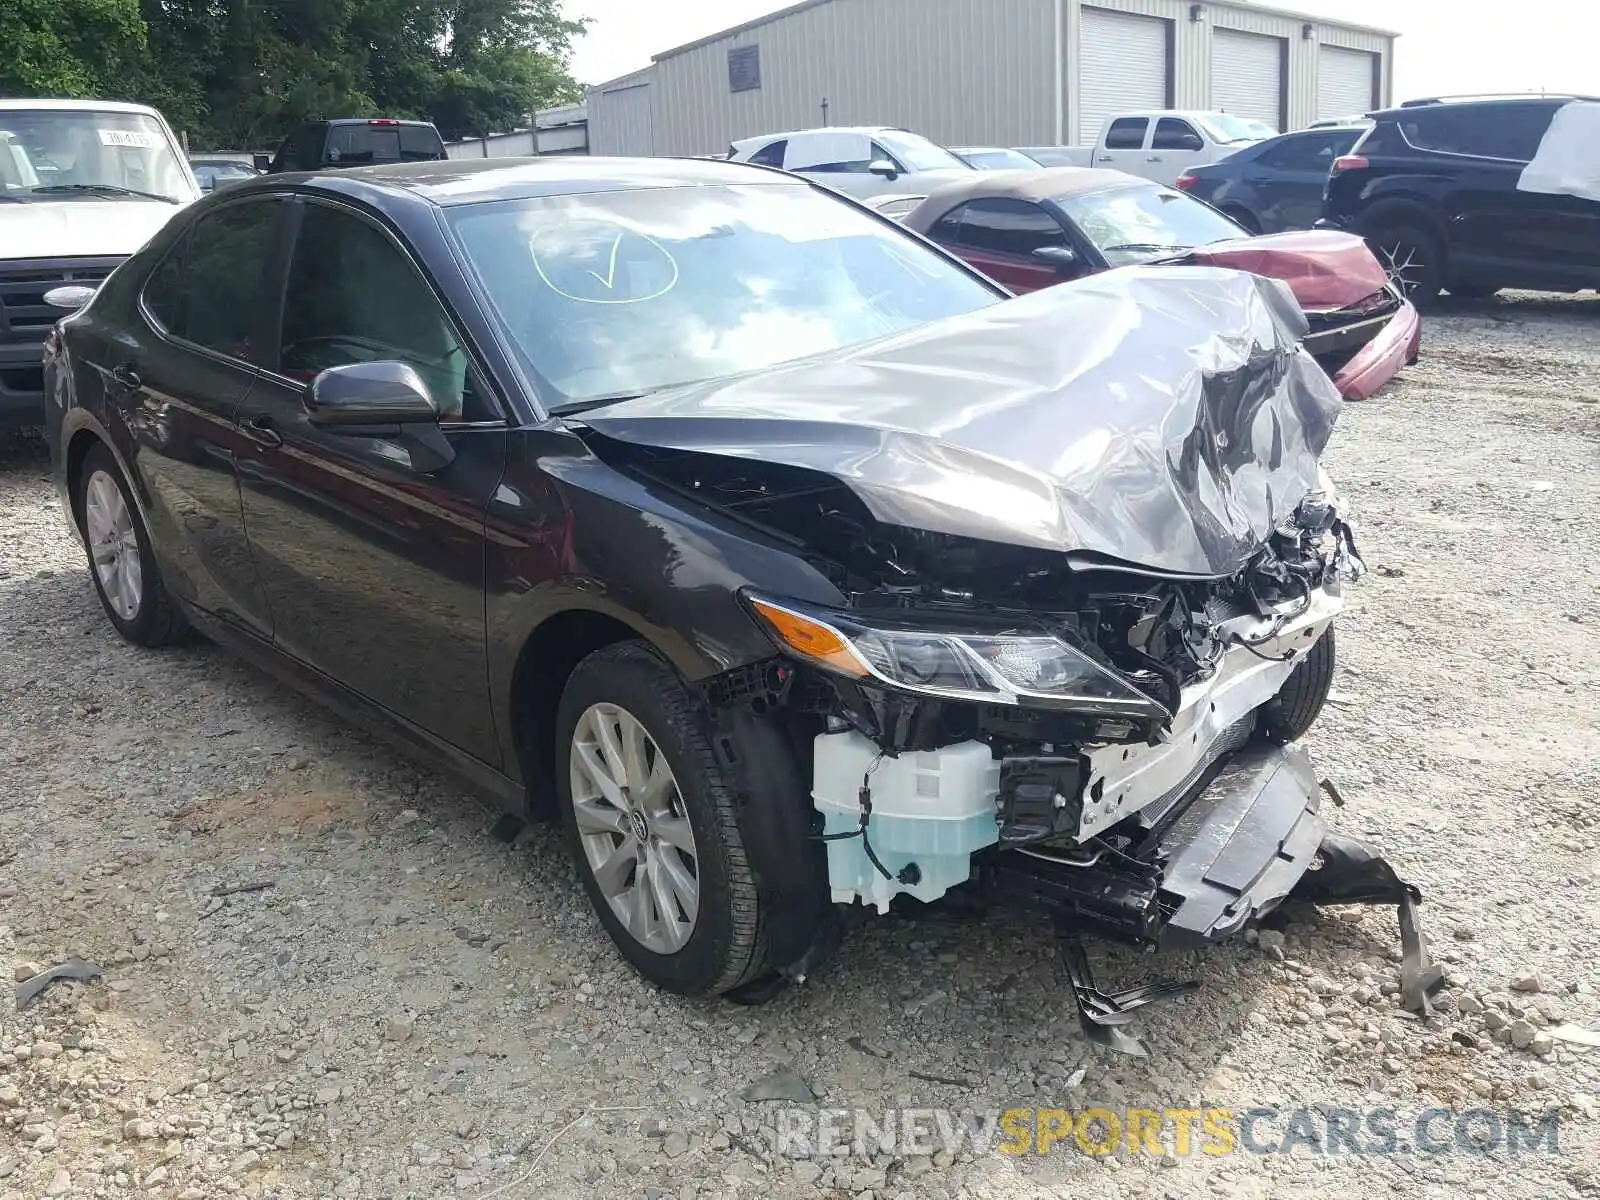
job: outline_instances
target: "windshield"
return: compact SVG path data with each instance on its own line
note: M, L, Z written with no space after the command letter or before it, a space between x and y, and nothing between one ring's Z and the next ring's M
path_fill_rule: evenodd
M811 187L745 185L684 187L488 202L447 210L448 219L497 316L557 408L735 374L868 341L934 320L982 308L1002 299L994 290L918 241Z
M103 199L119 195L182 201L196 199L196 191L161 123L146 114L95 110L22 110L0 110L0 189L9 198L27 201L57 201L70 198Z
M1210 113L1196 116L1197 121L1207 129L1216 142L1227 144L1258 141L1277 136L1277 130L1258 120L1244 118L1224 113Z
M982 149L961 151L960 156L974 168L986 170L1038 170L1041 164L1027 155L1013 149Z
M1055 203L1101 252L1111 266L1129 265L1214 242L1249 236L1241 227L1203 203L1174 190L1151 185L1072 195L1057 199Z
M938 170L950 169L965 170L969 169L968 165L950 151L939 146L922 136L904 131L886 130L876 134L876 140L894 155L904 167L913 171Z

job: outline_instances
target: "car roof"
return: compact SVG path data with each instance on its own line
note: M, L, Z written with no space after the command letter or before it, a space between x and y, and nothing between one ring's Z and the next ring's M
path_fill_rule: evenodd
M1150 181L1120 171L1096 168L1060 167L1029 171L975 172L972 180L960 180L945 185L931 192L926 203L940 205L942 211L947 211L949 206L981 198L1006 198L1035 201L1131 186L1159 187Z
M306 122L309 125L346 125L350 124L365 125L376 122L385 125L423 126L432 127L432 123L427 121L412 119L377 117L345 117Z
M1410 114L1444 108L1507 107L1559 107L1575 101L1592 101L1596 98L1581 95L1554 94L1542 95L1489 96L1414 100L1389 108L1375 111L1368 115L1375 119L1394 119Z
M145 105L116 101L60 99L8 99L0 99L0 111L37 110L72 111L91 111L129 113L160 117L158 110Z
M756 135L734 140L731 144L737 147L763 144L782 139L790 139L810 135L831 135L856 133L869 135L887 132L905 133L909 131L902 128L879 125L872 126L829 126Z
M719 159L663 158L614 158L571 155L553 155L540 158L448 160L350 168L331 173L310 172L273 178L344 192L357 192L368 188L408 193L444 207L486 202L612 191L629 191L701 186L752 185L809 186L790 174L760 166Z

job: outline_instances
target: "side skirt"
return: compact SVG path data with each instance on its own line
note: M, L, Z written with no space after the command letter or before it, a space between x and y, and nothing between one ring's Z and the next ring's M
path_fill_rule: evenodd
M185 603L184 612L194 626L206 636L293 689L327 707L352 724L397 746L423 765L444 772L515 817L526 819L531 813L525 785L479 759L438 738L295 658L291 658L263 639Z

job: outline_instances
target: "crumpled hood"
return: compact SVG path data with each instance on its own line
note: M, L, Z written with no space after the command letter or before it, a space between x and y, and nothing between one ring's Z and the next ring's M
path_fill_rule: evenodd
M1308 310L1335 309L1355 304L1386 287L1388 275L1362 237L1337 231L1296 231L1264 236L1242 238L1195 247L1182 261L1241 270L1285 281L1302 307Z
M105 200L73 199L35 200L14 204L0 204L0 260L127 256L138 250L180 210L182 205L132 199Z
M831 355L617 403L574 418L603 436L630 443L782 464L826 473L844 482L884 523L1055 551L1084 552L1175 574L1233 574L1318 484L1318 462L1342 403L1327 377L1297 345L1307 325L1284 285L1242 272L1198 267L1139 267L1104 273Z

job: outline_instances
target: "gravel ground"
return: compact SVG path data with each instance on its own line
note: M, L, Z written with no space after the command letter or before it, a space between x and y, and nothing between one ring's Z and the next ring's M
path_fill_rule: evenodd
M685 1197L1204 1196L1592 1196L1600 1193L1595 1112L1600 1053L1550 1035L1565 1022L1600 1030L1600 830L1593 801L1600 778L1600 301L1518 297L1430 319L1424 360L1381 397L1347 409L1330 455L1371 567L1339 631L1343 664L1311 749L1348 801L1336 824L1377 843L1426 894L1421 916L1451 981L1436 1017L1410 1020L1393 1000L1396 937L1392 910L1309 913L1251 943L1160 962L1096 946L1103 979L1131 983L1154 972L1202 978L1203 990L1144 1019L1148 1061L1091 1051L1077 1032L1046 932L1018 918L865 922L824 975L760 1010L669 998L635 979L609 947L551 830L536 828L509 848L487 836L492 816L480 803L206 644L155 654L122 645L100 613L35 444L13 441L0 455L0 951L24 977L76 954L104 968L102 982L57 984L22 1015L0 1010L0 1196ZM1087 1157L1068 1140L1048 1156L935 1151L936 1143L811 1159L777 1153L776 1126L815 1111L743 1096L752 1083L814 1093L824 1107L949 1109L1272 1106L1285 1112L1255 1129L1257 1145L1300 1140L1294 1153L1147 1153ZM1320 1153L1332 1110L1394 1109L1403 1146L1415 1114L1432 1106L1560 1117L1559 1151L1454 1143L1450 1117L1435 1127L1447 1153Z

